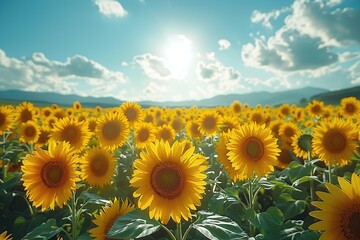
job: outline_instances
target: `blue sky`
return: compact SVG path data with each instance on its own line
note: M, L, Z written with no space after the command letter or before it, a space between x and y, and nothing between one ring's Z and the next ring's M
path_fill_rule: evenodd
M256 0L252 1L188 0L61 0L0 0L0 90L15 89L97 96L112 96L120 99L136 101L140 100L171 101L208 98L219 94L244 93L263 91L280 91L311 86L333 90L360 85L360 0Z

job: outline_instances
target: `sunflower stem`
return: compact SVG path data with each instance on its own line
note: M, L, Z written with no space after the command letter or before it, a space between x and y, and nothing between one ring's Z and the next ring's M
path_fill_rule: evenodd
M177 222L176 233L176 239L178 240L182 240L183 239L182 236L181 221L178 223Z
M255 210L254 209L254 202L253 200L254 198L252 184L252 179L250 179L249 182L249 209ZM256 236L255 235L255 226L249 221L250 237Z
M165 225L161 224L160 225L168 234L171 239L172 240L177 240L173 233L165 226Z
M332 181L332 166L330 163L328 166L328 179L329 177L328 181L331 185Z
M310 180L310 197L313 202L314 198L314 194L315 196L314 189L314 181L312 180ZM308 163L311 164L311 153L312 152L308 151ZM310 175L311 176L313 176L313 171L311 168Z
M72 215L72 239L75 240L76 238L76 231L77 221L76 204L76 191L72 191L73 196L72 201L72 211L71 209Z

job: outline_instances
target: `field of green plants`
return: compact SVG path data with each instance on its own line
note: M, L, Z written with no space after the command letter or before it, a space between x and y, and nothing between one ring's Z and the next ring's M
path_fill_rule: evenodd
M0 239L170 239L174 240L197 239L266 239L271 240L360 239L360 159L359 155L360 125L360 101L354 97L342 98L340 105L327 105L320 101L313 100L304 107L286 104L279 106L250 106L235 100L230 106L211 108L161 108L157 107L143 108L138 103L126 102L115 108L83 108L80 102L74 102L73 107L61 107L57 105L38 107L28 101L17 105L0 105Z

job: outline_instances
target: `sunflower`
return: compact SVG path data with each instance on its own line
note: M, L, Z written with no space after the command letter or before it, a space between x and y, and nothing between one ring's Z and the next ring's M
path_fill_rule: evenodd
M153 125L152 123L148 123L144 122L145 123L141 123L135 126L135 147L139 149L144 147L150 142L154 141L156 138L156 130Z
M291 113L291 109L289 104L285 104L281 105L278 109L278 114L279 118L284 119Z
M123 114L127 119L129 123L133 126L134 123L137 123L142 122L143 118L143 113L141 107L138 103L130 102L126 102L122 104L120 108L123 113Z
M289 164L292 160L292 155L291 155L289 150L285 148L280 148L280 150L281 150L279 155L277 159L278 159L278 165L276 165L282 169L285 169Z
M271 134L271 130L263 125L259 125L253 122L251 123L245 124L236 129L230 134L229 141L226 148L230 151L227 154L231 162L233 167L238 173L240 175L244 176L244 178L249 179L253 177L254 173L260 177L266 175L274 170L274 165L277 165L277 157L280 151L278 147L276 138Z
M218 159L225 169L226 171L229 175L232 180L233 181L242 180L243 178L234 168L227 155L229 151L226 146L229 141L229 133L221 132L219 135L220 139L218 144L216 145L215 150L218 154Z
M15 111L16 121L21 124L31 120L34 121L35 121L36 117L36 110L33 104L29 102L22 102L21 104L16 107Z
M30 144L34 144L38 140L40 133L39 127L37 125L34 121L28 121L26 122L21 124L19 130L19 142L25 142Z
M175 140L176 134L175 130L169 125L164 125L157 128L157 132L156 135L158 140L162 140L161 139L165 141L171 142Z
M57 119L61 119L66 117L67 115L67 114L63 109L59 108L55 109L53 112L53 117L54 115Z
M121 204L120 202L116 197L112 202L111 200L109 206L102 207L99 214L96 214L93 223L97 226L89 231L90 232L90 236L97 240L103 240L108 239L106 235L114 223L117 219L119 217L133 210L134 210L134 205L129 202L127 198L125 201L121 201Z
M261 108L257 108L257 109L252 110L249 112L249 116L248 118L250 122L254 122L258 124L262 124L266 122L267 115L264 112Z
M230 107L234 114L238 114L240 113L242 109L242 105L240 101L236 100L230 105Z
M317 154L326 164L331 165L338 163L341 166L346 164L351 161L352 156L357 147L357 134L355 126L349 121L341 119L336 118L329 121L321 121L314 129L312 144L312 148L315 154Z
M200 200L205 190L206 181L205 183L206 174L204 173L207 169L205 156L198 154L194 154L195 146L184 152L186 142L175 142L171 145L167 142L157 140L153 143L148 144L143 152L140 153L140 159L135 160L133 177L130 181L131 186L136 188L133 197L139 197L138 202L139 208L143 210L149 207L149 217L158 220L165 224L169 221L170 217L178 224L183 217L187 221L191 216L190 209L194 210L201 204Z
M96 124L96 128L95 132L97 137L100 142L100 145L109 149L112 150L122 146L126 141L130 132L129 124L126 118L122 113L118 112L113 112L109 111L106 113L99 117Z
M41 206L43 212L48 208L54 209L56 204L61 208L68 200L72 195L72 190L76 190L76 181L78 181L78 175L76 169L78 160L74 149L66 142L61 142L57 144L53 141L50 141L48 148L48 152L38 147L32 154L28 154L23 162L22 170L23 174L22 178L24 187L25 187L27 197L32 201L34 206L37 207Z
M311 142L313 138L312 135L308 134L302 134L301 131L299 131L292 137L292 141L291 145L293 149L293 151L296 156L297 157L302 159L305 160L309 158L308 154L309 152L311 153L311 157L313 157L313 153L311 149Z
M35 144L36 146L41 147L45 145L47 145L48 142L50 138L51 130L48 126L44 125L45 126L42 126L38 129L40 130L39 137L36 143Z
M281 140L282 146L289 148L291 148L292 140L293 136L297 134L300 131L298 127L295 123L291 122L283 122L281 126L279 128L279 135Z
M72 108L74 109L72 110L79 111L82 109L82 106L80 102L78 101L74 101L76 102L73 102Z
M329 183L325 183L326 188L328 189L329 193L323 192L317 192L317 194L322 201L317 201L311 203L321 210L310 212L310 215L321 220L309 226L309 229L324 231L320 239L323 240L333 239L342 240L356 240L360 239L360 187L360 177L353 172L351 179L351 183L344 179L345 178L338 177L339 187Z
M202 138L204 136L200 133L199 129L199 125L197 120L191 120L186 123L185 131L186 129L186 134L191 138L198 140Z
M10 233L8 236L7 231L5 231L1 233L0 236L0 240L11 240L14 238L12 238Z
M284 123L284 120L280 119L279 119L272 121L269 125L269 127L271 130L274 137L279 138L280 138L279 131L280 126Z
M355 116L360 113L360 101L358 100L354 97L346 97L348 98L343 98L340 103L341 107L341 112L344 116L351 117Z
M5 106L0 106L0 135L1 135L5 132L10 130L12 126L13 122L13 115L11 109L10 109Z
M49 107L45 107L41 109L41 115L46 118L49 117L52 113L52 109Z
M89 185L102 187L105 185L110 183L113 175L115 174L116 158L112 153L105 149L103 149L98 146L88 150L82 158L80 163L81 165L81 178L85 180Z
M53 127L53 131L50 135L50 139L61 141L65 141L69 142L72 147L79 151L81 151L89 142L91 135L91 134L88 129L88 123L86 122L79 122L75 119L70 117L66 117L62 119L60 119L54 123Z
M176 117L173 118L171 122L171 125L176 132L179 133L183 130L184 124L182 121L181 117L176 116Z
M221 131L226 133L230 130L237 128L240 124L237 118L233 116L224 116L222 119L222 124Z
M198 120L199 128L200 133L203 135L213 136L214 135L218 132L219 132L221 124L222 124L221 117L217 112L213 111L209 111L205 110L206 111L202 112Z
M324 110L324 103L321 101L314 100L306 106L306 110L310 116L315 117L321 116Z
M87 119L88 123L88 127L90 132L95 132L96 127L97 123L97 118L95 117L91 117Z

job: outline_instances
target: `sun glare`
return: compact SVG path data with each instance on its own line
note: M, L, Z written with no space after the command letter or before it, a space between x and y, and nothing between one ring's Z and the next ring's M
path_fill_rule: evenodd
M165 48L165 57L167 61L169 67L172 73L175 77L182 78L186 77L187 74L193 57L192 48L192 44L190 40L184 36L183 35L179 35L175 38L171 39Z

